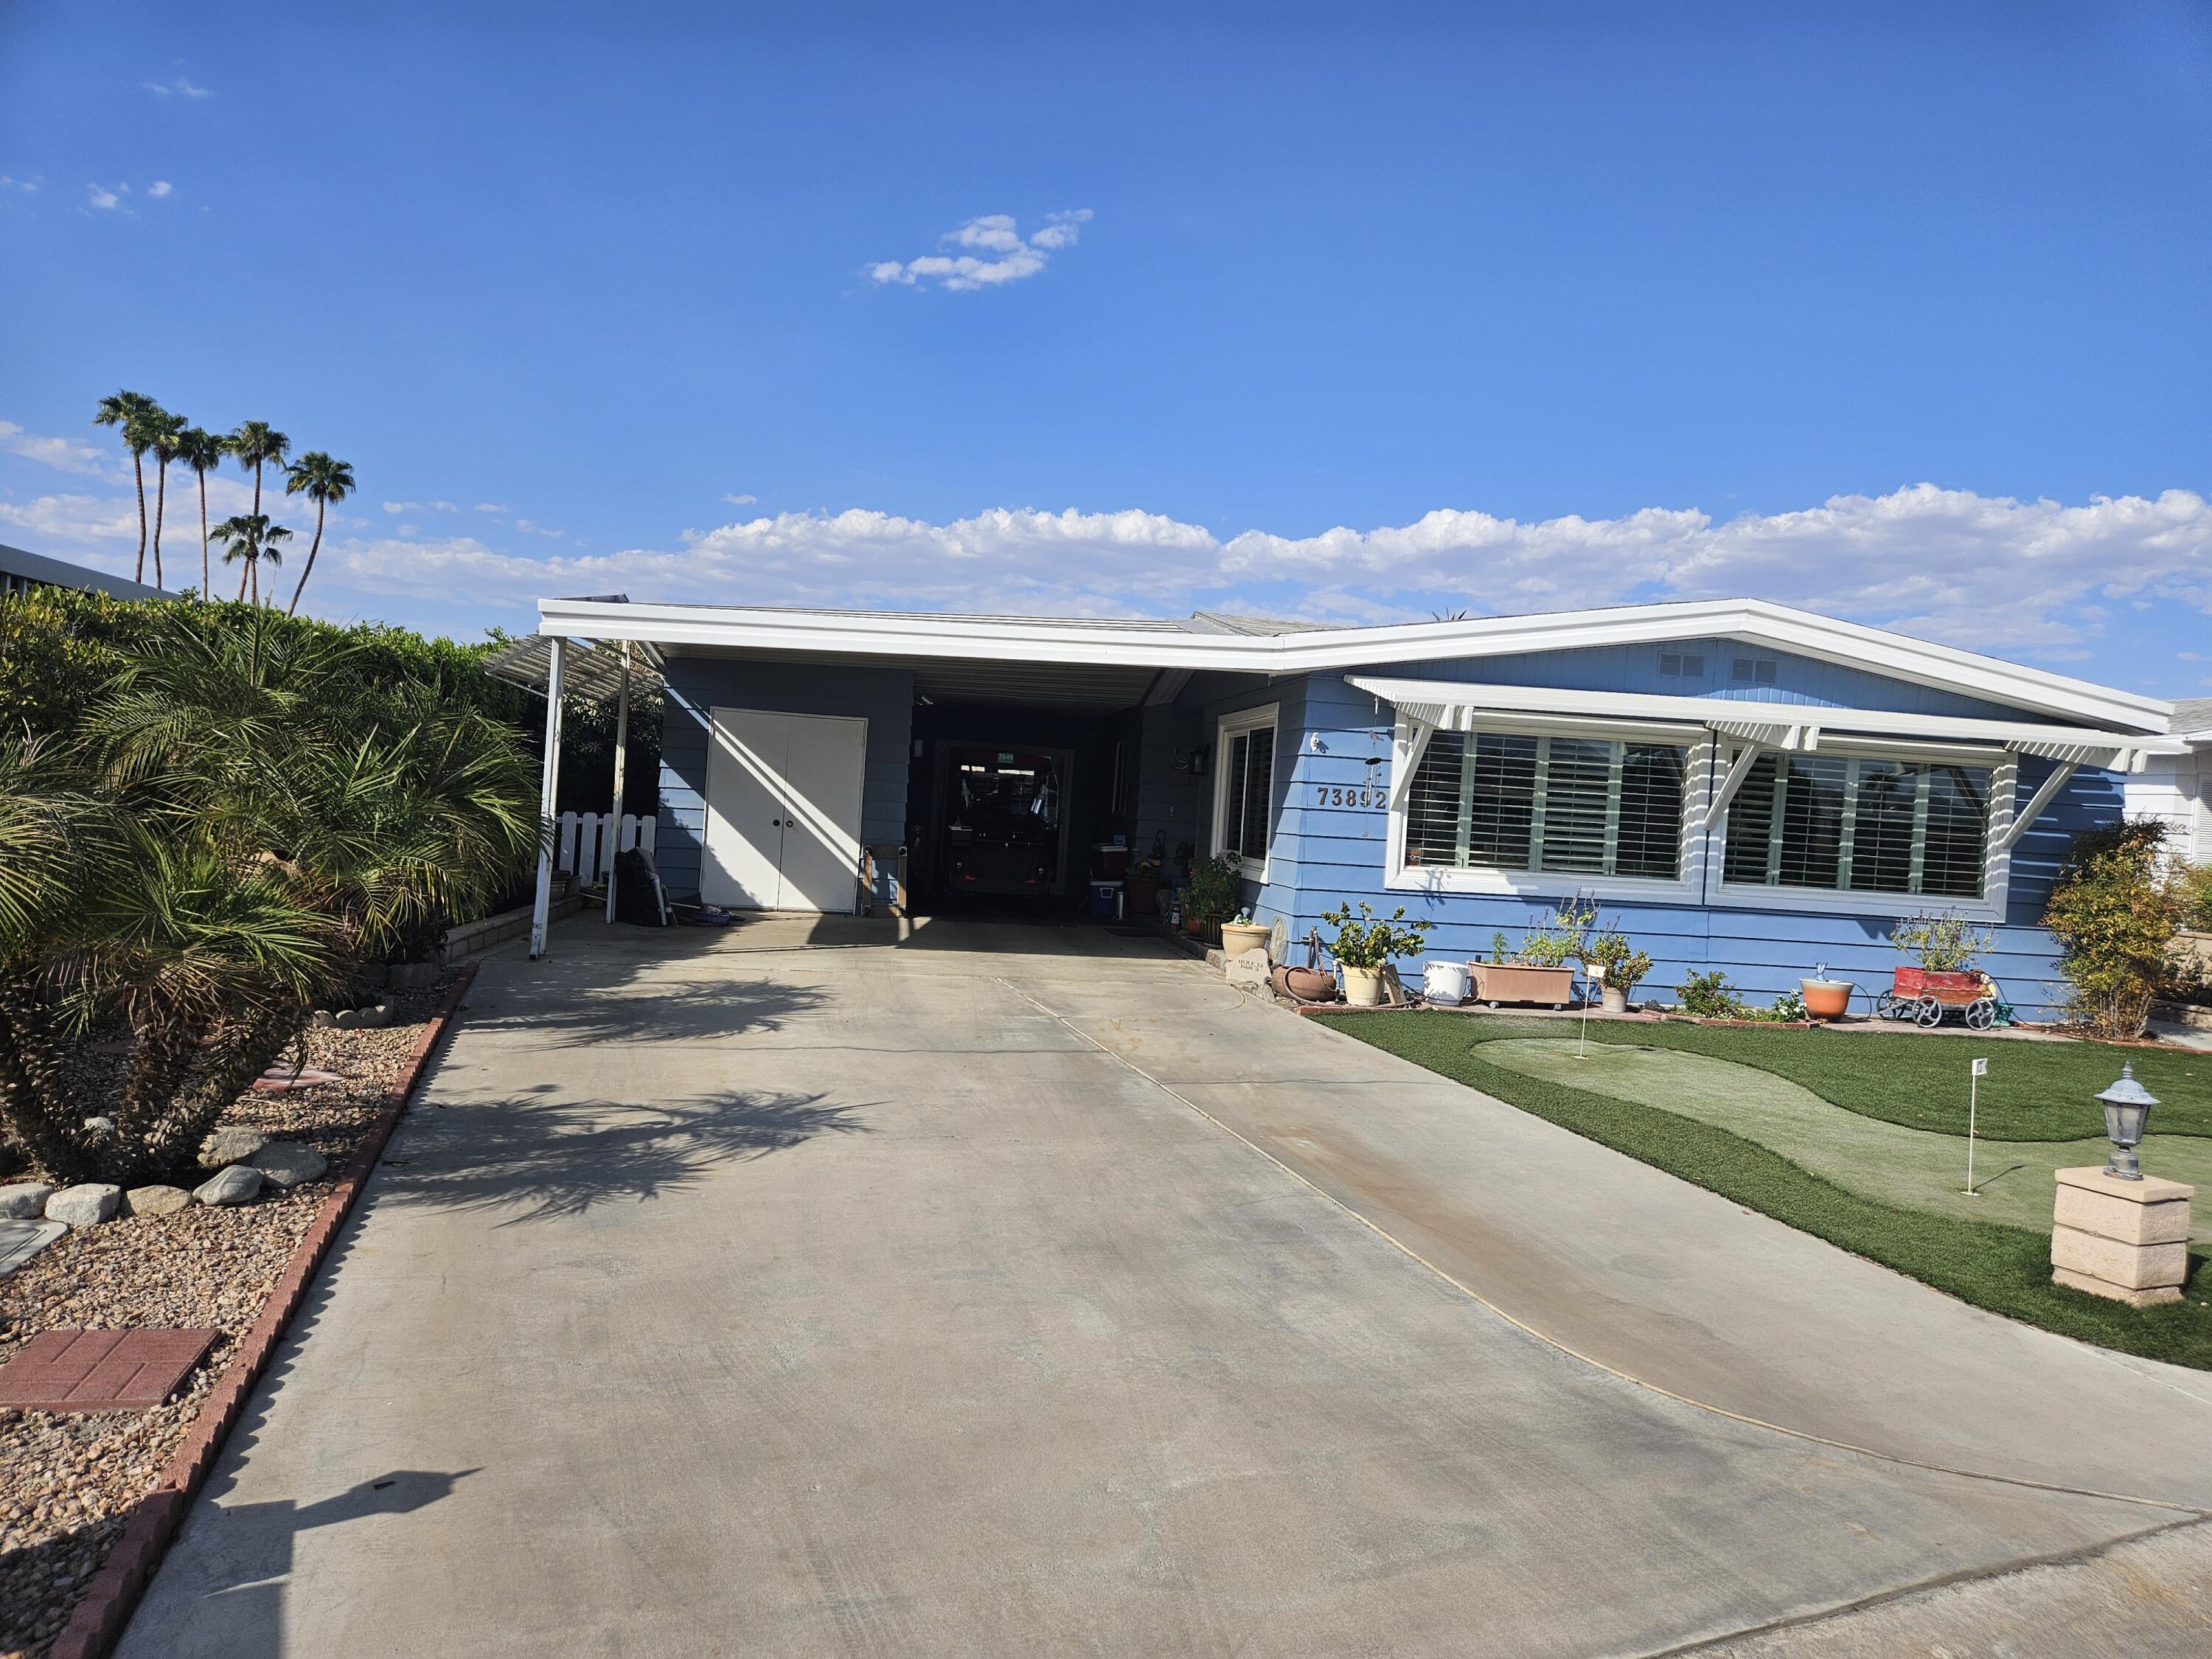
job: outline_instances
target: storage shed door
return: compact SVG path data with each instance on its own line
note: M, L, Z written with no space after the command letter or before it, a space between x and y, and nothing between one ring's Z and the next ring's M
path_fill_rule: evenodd
M866 720L715 708L711 712L705 854L701 877L703 900L731 908L848 913L855 909L866 723Z

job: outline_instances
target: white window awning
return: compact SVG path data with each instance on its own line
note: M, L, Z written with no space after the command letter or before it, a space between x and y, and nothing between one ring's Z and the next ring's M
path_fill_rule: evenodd
M1899 738L1901 747L1939 744L2000 748L2056 761L2064 767L2131 772L2143 769L2150 756L2185 753L2186 741L2172 736L1988 719L1713 697L1692 697L1348 675L1346 683L1392 705L1414 727L1456 732L1475 730L1500 717L1514 725L1544 723L1547 716L1577 731L1605 729L1621 734L1671 729L1692 738L1705 731L1759 749L1814 752L1828 743L1846 742L1862 749L1867 738Z

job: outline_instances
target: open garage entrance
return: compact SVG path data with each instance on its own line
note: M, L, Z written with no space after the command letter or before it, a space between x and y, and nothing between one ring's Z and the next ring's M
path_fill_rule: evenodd
M945 662L916 669L908 785L908 878L915 909L1074 919L1115 914L1119 889L1103 889L1094 903L1093 878L1118 881L1140 837L1135 801L1145 700L1158 677L1122 668L1069 669Z

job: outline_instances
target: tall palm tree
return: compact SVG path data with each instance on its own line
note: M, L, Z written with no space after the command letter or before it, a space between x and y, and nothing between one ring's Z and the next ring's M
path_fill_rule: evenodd
M282 566L282 543L291 538L294 532L283 526L271 523L267 516L258 514L232 516L215 527L214 536L225 544L224 562L243 562L240 597L244 600L250 582L252 603L258 605L258 569L264 562L275 568Z
M206 490L207 474L218 469L228 447L222 436L196 427L188 427L178 434L176 460L195 471L198 483L203 568L200 597L204 602L211 597L211 573L210 562Z
M286 478L286 494L305 493L317 505L317 519L310 550L287 615L295 615L319 551L327 505L344 500L356 487L351 465L336 459L325 452L307 452L290 465Z
M145 417L160 410L154 400L137 392L123 390L101 399L96 407L94 424L118 427L134 461L141 535L136 578L143 581L147 542L147 520L143 474L143 458L149 445L143 426Z
M184 416L162 410L149 414L144 422L151 451L157 461L157 490L152 541L155 587L165 586L161 550L161 542L165 513L167 468L179 454L180 438L190 424Z
M262 474L264 464L282 465L289 451L289 439L264 422L251 421L241 423L227 439L228 448L243 467L252 467L254 481L252 517L261 518ZM248 560L246 570L242 573L239 598L242 602L246 597L246 577L252 575L258 560Z

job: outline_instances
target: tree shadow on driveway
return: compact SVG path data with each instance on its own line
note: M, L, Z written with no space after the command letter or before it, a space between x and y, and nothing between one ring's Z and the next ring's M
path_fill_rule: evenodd
M501 1224L578 1217L602 1201L618 1199L651 1200L696 1186L714 1166L763 1157L824 1134L867 1133L862 1106L830 1103L824 1096L744 1091L648 1104L552 1098L558 1085L546 1084L532 1091L537 1098L438 1103L411 1115L412 1133L382 1162L377 1197L383 1201L477 1211L513 1211Z
M644 977L623 963L591 963L549 985L513 984L480 987L466 1005L465 1028L477 1033L526 1033L534 1046L559 1048L610 1042L627 1043L709 1040L780 1030L791 1020L823 1006L829 994L819 988L772 979Z

